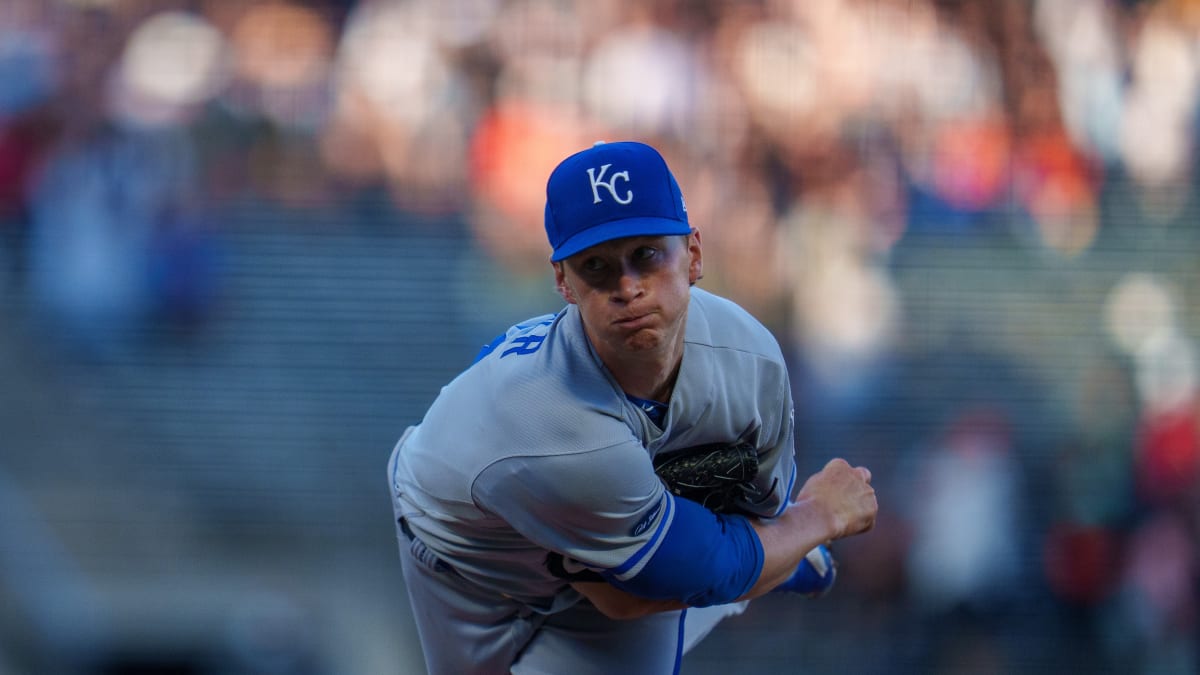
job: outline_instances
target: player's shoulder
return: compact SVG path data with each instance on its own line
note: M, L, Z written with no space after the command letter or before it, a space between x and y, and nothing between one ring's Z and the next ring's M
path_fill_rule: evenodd
M545 314L530 318L512 325L479 350L474 359L473 363L477 363L490 355L502 346L500 357L516 353L531 353L541 347L542 343L559 315L553 314Z
M500 431L493 440L500 444L518 437L522 441L514 451L539 454L595 447L595 442L630 433L622 415L623 403L616 389L589 350L576 309L569 306L556 314L539 316L514 325L483 349L473 365L459 378L464 381L452 383L453 393L480 404L471 406L481 426Z
M772 359L782 359L781 351L777 338L763 323L743 307L732 300L697 287L692 287L687 332L687 341L697 344L703 344L716 348L722 348L753 352Z

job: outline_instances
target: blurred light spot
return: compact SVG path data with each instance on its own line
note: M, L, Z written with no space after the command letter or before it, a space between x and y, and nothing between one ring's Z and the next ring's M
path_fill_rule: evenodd
M1188 169L1197 86L1197 62L1194 45L1178 29L1160 17L1147 22L1136 42L1133 64L1132 86L1128 94L1121 127L1120 144L1123 158L1135 177L1144 184L1159 185L1180 179Z
M1073 144L1065 129L1055 123L1040 131L1029 134L1020 140L1015 152L1013 188L1019 201L1032 218L1041 243L1050 250L1065 256L1076 256L1091 246L1099 229L1096 177L1099 171L1089 159L1084 157Z
M1009 155L1010 141L1006 127L997 119L981 119L945 124L937 130L934 150L935 158L932 168L934 185L939 195L952 205L967 210L980 210L993 204L1006 189L1010 173Z
M595 138L585 139L582 126L577 118L558 109L539 106L524 102L507 102L490 111L477 128L471 147L471 174L475 205L472 221L476 234L489 252L513 270L527 274L534 270L541 275L550 252L543 226L545 199L545 179L562 158L585 147L585 143Z
M131 34L119 66L119 77L124 88L132 95L164 104L182 106L199 103L211 97L223 83L225 74L222 61L224 41L219 32L205 20L195 15L181 12L165 12L147 19Z
M1175 332L1159 332L1144 341L1135 355L1136 371L1135 379L1145 407L1151 411L1172 411L1186 406L1192 401L1197 389L1197 368L1195 348L1187 338Z
M1119 46L1110 5L1102 0L1084 0L1073 2L1058 0L1037 0L1034 17L1042 42L1054 63L1059 83L1058 97L1065 123L1073 140L1081 147L1110 161L1117 159L1120 116L1123 97L1123 67L1120 61Z
M1136 88L1127 97L1120 130L1120 148L1126 165L1137 180L1145 185L1158 186L1169 184L1180 179L1189 167L1189 143L1191 135L1188 131L1186 120L1164 107L1154 95L1142 89Z
M1188 110L1194 106L1197 87L1196 75L1197 69L1194 40L1177 26L1167 23L1167 19L1160 18L1147 23L1135 44L1133 67L1137 85L1151 89L1162 106L1174 110Z
M1097 211L1086 203L1081 205L1073 184L1066 183L1052 186L1045 190L1040 191L1038 200L1034 206L1035 221L1043 244L1049 249L1066 257L1074 257L1088 249L1094 241L1099 228L1099 219Z
M818 95L813 60L806 35L797 28L780 23L761 23L748 28L737 47L736 72L747 96L759 107L770 113L788 115L807 109L813 105Z
M878 269L848 255L844 255L818 265L804 287L797 294L805 318L805 332L814 347L833 360L851 360L868 359L885 347L893 333L898 315L895 291L888 277Z
M334 39L329 25L312 9L284 3L270 3L251 6L233 28L231 38L236 52L238 73L250 81L265 87L286 89L306 87L325 77Z
M1200 472L1200 426L1195 405L1146 411L1138 432L1135 469L1137 492L1143 503L1153 506L1188 503L1194 494Z
M587 107L604 122L636 135L670 132L687 132L690 115L695 109L696 92L704 84L699 81L699 72L685 43L671 33L654 29L638 29L612 34L596 47L584 69L584 97Z
M978 53L951 32L938 31L935 38L921 43L916 51L917 60L907 65L912 68L917 94L925 115L934 120L976 115L985 111L995 104L999 90L998 77L992 64L981 59Z
M1105 309L1106 326L1111 338L1127 355L1136 355L1157 336L1172 333L1175 328L1175 302L1170 291L1157 277L1142 273L1132 273L1121 279L1108 296Z
M449 69L437 50L429 35L414 28L417 9L399 4L367 4L355 11L344 34L337 61L337 76L340 93L364 96L372 115L408 125L418 124L432 115L437 94L445 87L450 75Z

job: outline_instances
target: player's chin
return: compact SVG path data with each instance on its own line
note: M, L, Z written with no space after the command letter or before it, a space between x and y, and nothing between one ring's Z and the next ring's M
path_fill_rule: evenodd
M664 336L662 331L646 328L625 333L622 337L621 341L627 351L634 352L639 352L655 350L661 347L664 342Z
M644 352L658 349L665 340L661 330L650 328L642 328L627 330L618 328L611 333L608 342L626 352Z

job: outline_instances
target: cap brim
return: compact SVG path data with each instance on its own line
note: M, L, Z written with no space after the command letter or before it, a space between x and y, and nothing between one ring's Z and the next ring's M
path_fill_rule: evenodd
M667 218L642 217L621 219L600 224L589 228L564 241L552 254L551 260L557 262L565 259L595 245L616 239L628 237L647 236L685 235L691 232L689 223Z

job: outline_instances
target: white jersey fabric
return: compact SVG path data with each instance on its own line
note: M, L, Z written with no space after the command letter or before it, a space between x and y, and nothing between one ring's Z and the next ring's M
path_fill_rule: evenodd
M450 621L472 622L471 605L496 622L495 606L486 608L488 596L523 608L521 613L554 614L575 605L581 597L546 568L546 557L552 550L589 567L617 572L622 579L633 578L652 555L670 526L674 508L652 466L653 457L707 443L749 441L759 450L758 496L740 506L762 516L774 516L786 506L795 482L792 400L786 366L778 343L766 328L738 305L694 286L689 305L682 362L662 429L626 396L588 343L577 307L570 305L557 313L514 325L483 357L443 388L421 423L406 430L392 453L389 472L395 515L422 546L419 556L450 569L454 588L470 591ZM455 649L465 649L472 631L445 629L454 633ZM437 583L437 575L423 574L411 580L406 573L407 585ZM441 630L421 625L422 642L427 652L436 648L425 635Z

